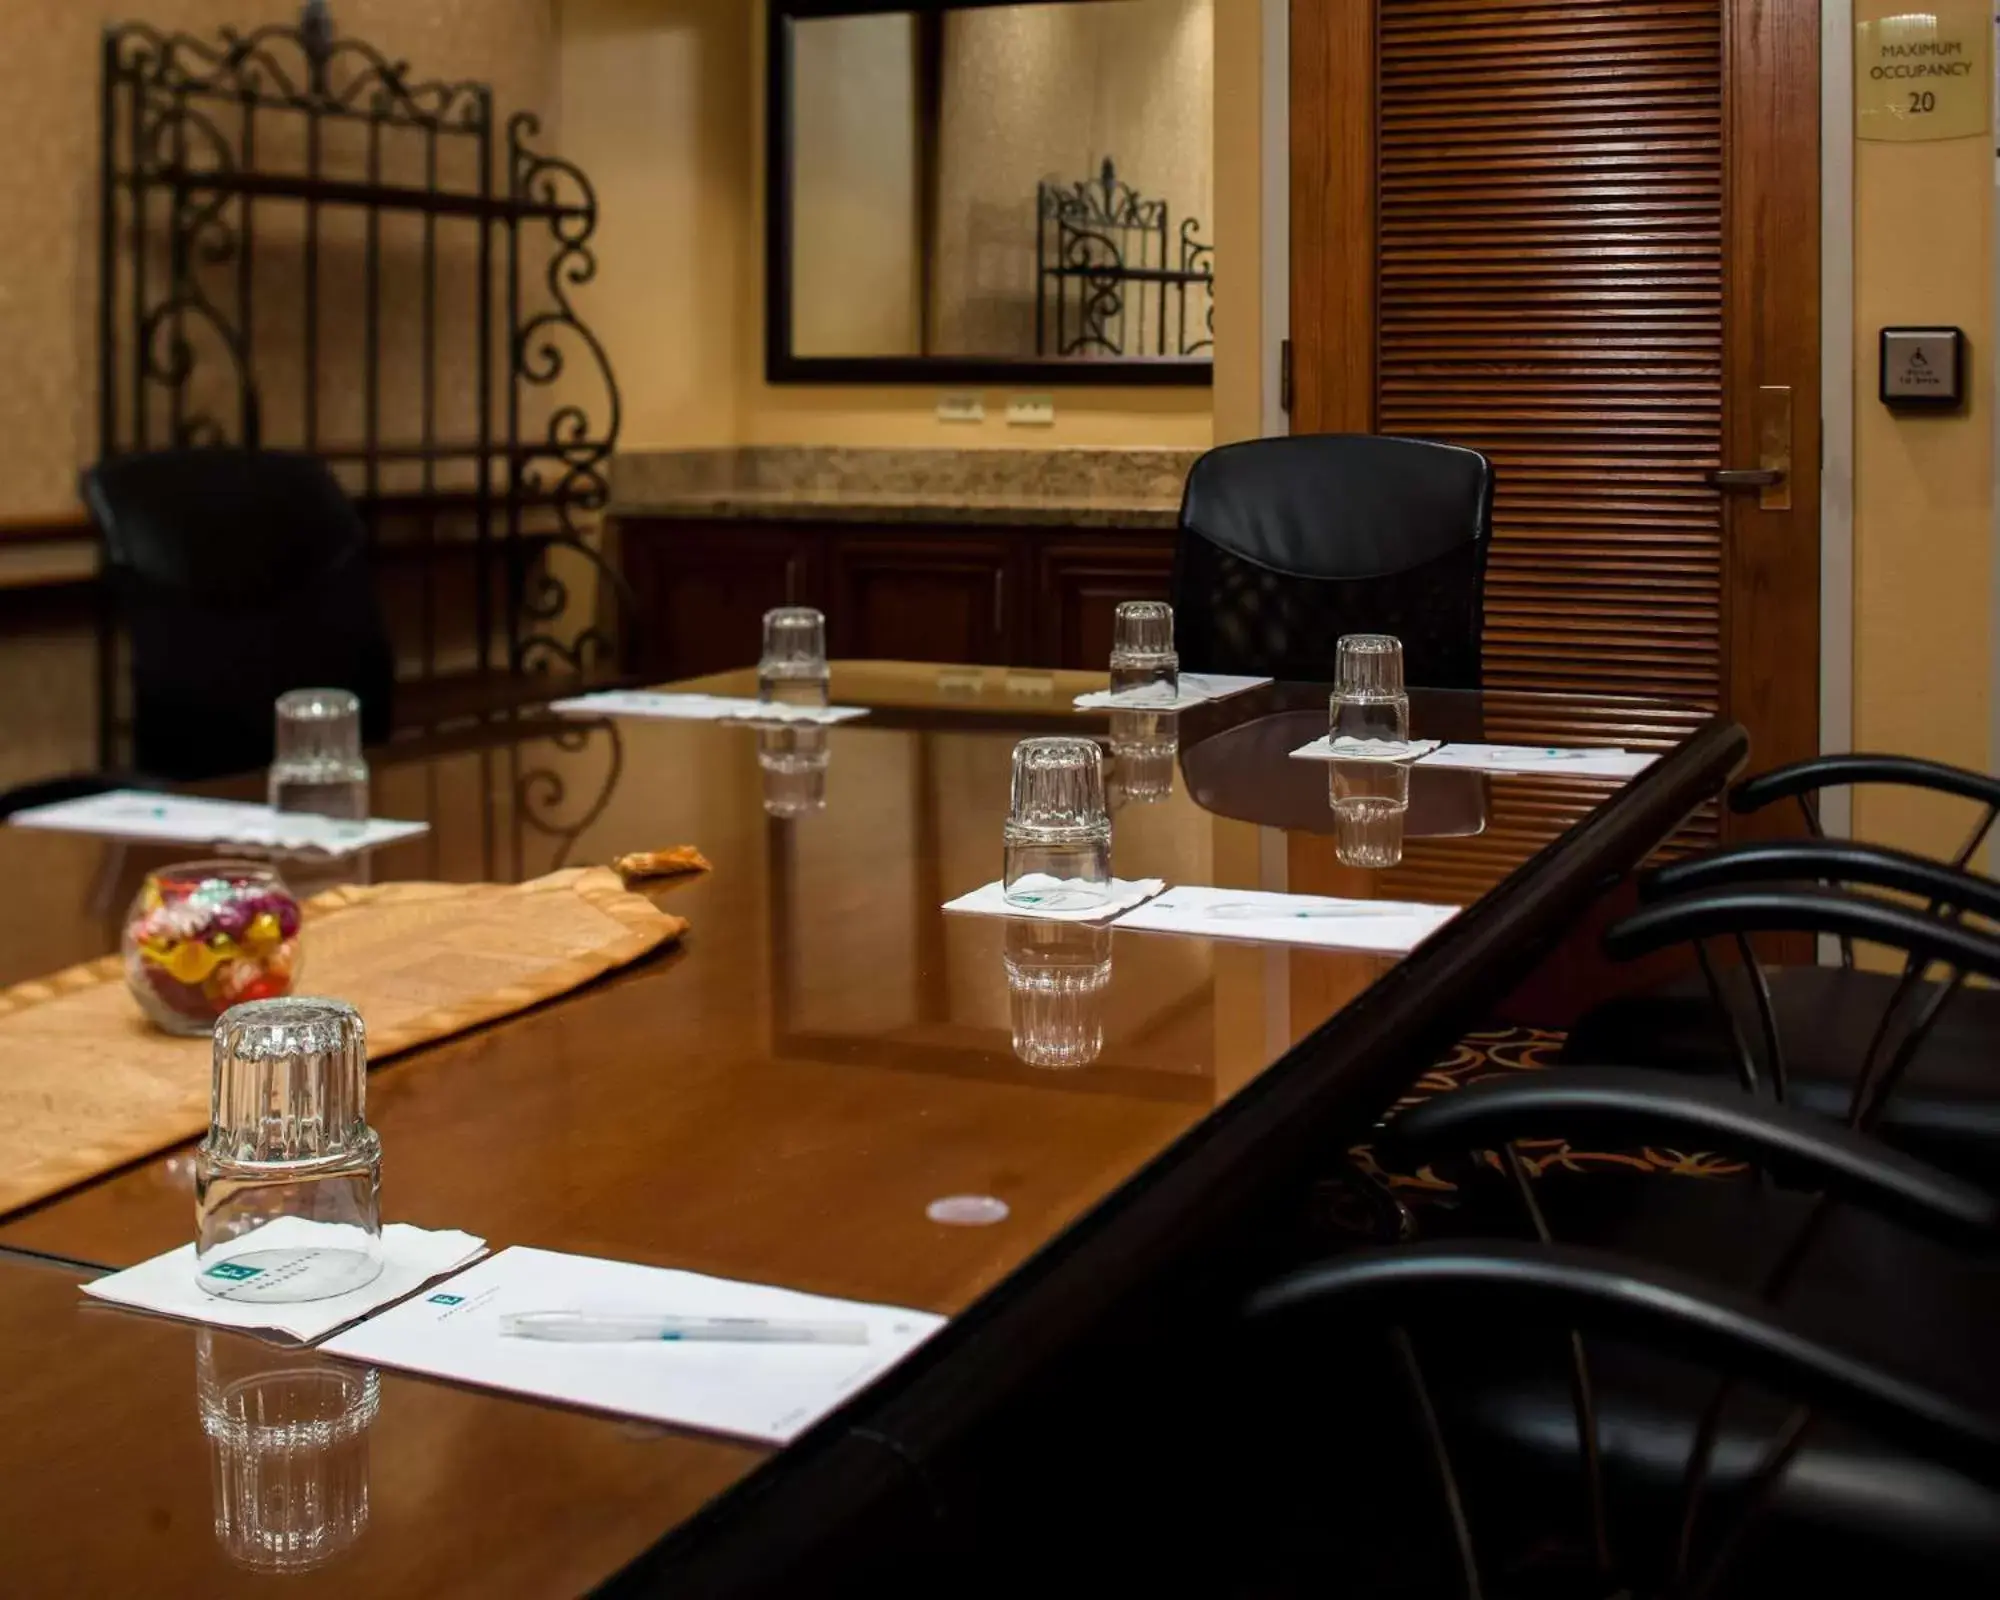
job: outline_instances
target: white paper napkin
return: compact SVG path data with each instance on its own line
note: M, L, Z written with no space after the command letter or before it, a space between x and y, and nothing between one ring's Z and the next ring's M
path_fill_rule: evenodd
M1406 954L1459 912L1456 906L1345 899L1210 887L1178 886L1119 920L1120 930L1172 933L1209 938L1318 946L1385 954Z
M1422 761L1427 766L1524 774L1630 778L1657 761L1657 754L1628 752L1618 748L1572 748L1532 747L1453 742L1445 744Z
M84 833L129 840L251 845L283 853L346 856L429 831L429 823L375 819L358 821L279 811L265 805L138 790L114 790L17 812L9 821L20 827Z
M1335 742L1328 736L1323 736L1291 752L1292 758L1328 761L1341 760L1376 760L1408 762L1421 758L1440 748L1440 742L1435 740L1410 741L1404 753L1393 757L1385 757L1374 753L1376 742L1345 738Z
M947 903L943 908L946 912L1046 921L1096 922L1110 919L1160 893L1165 886L1160 879L1114 880L1111 885L1111 897L1104 903L1078 910L1021 907L1009 904L1005 898L1003 882L995 881ZM1038 880L1032 877L1023 880L1023 887L1040 887ZM1057 889L1059 880L1046 879L1047 890Z
M226 1297L210 1294L196 1284L195 1247L192 1243L123 1271L81 1284L84 1294L123 1307L211 1325L282 1334L309 1344L412 1292L434 1278L465 1266L485 1253L485 1240L456 1230L427 1230L406 1224L388 1224L383 1230L384 1269L372 1282L347 1293L313 1301L282 1302L259 1299L256 1277L232 1284ZM302 1218L286 1217L267 1224L258 1235L273 1248L291 1248L312 1238L319 1225Z
M1170 701L1157 697L1154 691L1146 689L1131 690L1115 695L1108 690L1090 692L1075 698L1074 704L1077 709L1135 709L1151 711L1174 711L1241 693L1271 682L1269 677L1250 677L1208 673L1183 673L1179 675L1178 694Z
M616 689L551 702L550 710L569 715L616 715L662 719L712 721L738 720L784 722L838 723L867 715L866 708L835 706L822 707L767 704L755 698Z

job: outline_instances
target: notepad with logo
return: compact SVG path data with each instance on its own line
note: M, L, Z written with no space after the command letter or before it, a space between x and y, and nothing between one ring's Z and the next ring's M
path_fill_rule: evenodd
M1118 919L1116 926L1121 931L1159 932L1218 939L1317 946L1385 954L1403 954L1412 950L1462 909L1454 906L1324 897L1210 887L1182 886L1170 889Z
M880 1376L945 1324L935 1314L668 1269L514 1246L339 1336L323 1348L336 1356L571 1405L779 1444L784 1444ZM538 1312L585 1312L609 1321L647 1317L760 1319L865 1325L865 1343L689 1341L625 1338L591 1342L546 1341L503 1333L503 1318Z

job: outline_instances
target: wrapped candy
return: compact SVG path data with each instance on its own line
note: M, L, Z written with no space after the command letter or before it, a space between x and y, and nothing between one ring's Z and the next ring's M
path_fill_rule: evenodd
M300 906L273 868L256 862L226 860L178 864L149 874L127 916L122 943L126 980L142 1010L154 1023L170 1032L207 1035L222 1012L238 1002L279 997L291 992L300 970Z

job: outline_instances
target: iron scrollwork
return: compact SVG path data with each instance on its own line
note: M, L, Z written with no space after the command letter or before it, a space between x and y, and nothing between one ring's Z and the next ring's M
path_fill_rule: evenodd
M1114 160L1107 157L1095 177L1068 183L1045 179L1037 187L1037 353L1070 357L1193 356L1213 349L1213 246L1200 240L1198 220L1190 216L1179 224L1177 261L1168 261L1169 207L1165 199L1147 198L1118 177ZM1204 304L1191 308L1190 296L1199 296Z
M602 735L609 751L604 775L594 790L587 793L581 812L567 816L575 774L551 756L544 763L522 769L520 745L513 746L514 766L513 785L515 826L512 835L514 858L510 865L517 880L528 876L525 848L527 834L532 833L555 840L556 848L548 865L540 870L553 871L565 867L577 841L608 807L623 772L624 755L621 731L615 721L568 722L543 736L562 756L579 756Z
M632 595L588 535L608 499L608 463L620 429L620 403L608 356L571 299L596 273L597 196L576 165L531 147L540 126L530 113L513 116L501 146L491 86L473 80L417 80L408 64L361 40L337 36L325 0L307 0L299 21L195 36L134 22L104 33L99 330L100 455L175 446L280 444L326 455L367 506L382 491L432 522L473 509L478 670L494 655L509 673L587 670L613 654L612 630L569 614L577 559L594 567L632 617ZM355 398L321 385L319 213L336 207L365 217L364 304L352 308L363 335L362 439L322 440L314 418ZM470 415L437 421L439 303L468 316L476 358ZM421 424L386 438L377 378L392 353L407 350L408 382L422 393ZM379 312L386 272L400 269L425 322L419 337L386 344ZM438 217L469 218L477 234L452 233L473 281L439 295ZM287 438L267 439L260 384L301 383ZM271 236L272 200L304 205L304 239ZM422 244L382 244L391 211L423 219ZM489 571L505 576L505 612L492 629L485 610ZM603 409L566 388L587 367L602 384ZM273 249L297 253L298 270L274 284L266 260ZM422 489L384 482L391 461L416 464ZM546 415L522 416L527 393L552 395ZM553 533L528 527L528 507L550 508ZM546 222L549 251L522 246ZM423 611L431 616L433 572L425 566ZM402 182L381 176L400 151ZM453 152L452 176L440 176L439 151ZM423 671L435 671L426 621ZM274 155L304 145L306 164Z
M597 263L592 243L599 219L595 190L576 164L531 148L541 124L532 113L520 112L508 124L510 195L518 205L538 208L547 218L552 246L542 277L550 305L516 324L510 343L511 413L518 419L523 389L556 385L569 368L567 348L581 351L601 388L606 409L604 427L595 429L584 406L568 398L552 409L539 443L519 445L514 466L517 484L529 500L550 507L558 523L539 560L515 568L516 602L523 624L513 642L515 670L541 673L556 665L578 674L615 654L616 642L594 618L565 639L551 629L571 606L570 588L547 557L560 549L588 563L620 602L628 623L636 609L636 598L577 517L595 517L609 501L607 467L621 427L621 402L608 354L574 307L570 291L594 280ZM519 239L509 237L518 282Z

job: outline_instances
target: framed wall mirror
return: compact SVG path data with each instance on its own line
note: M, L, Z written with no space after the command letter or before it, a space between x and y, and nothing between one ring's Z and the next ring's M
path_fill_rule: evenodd
M766 373L772 382L1207 384L1212 381L1214 291L1212 127L1213 0L769 0Z

